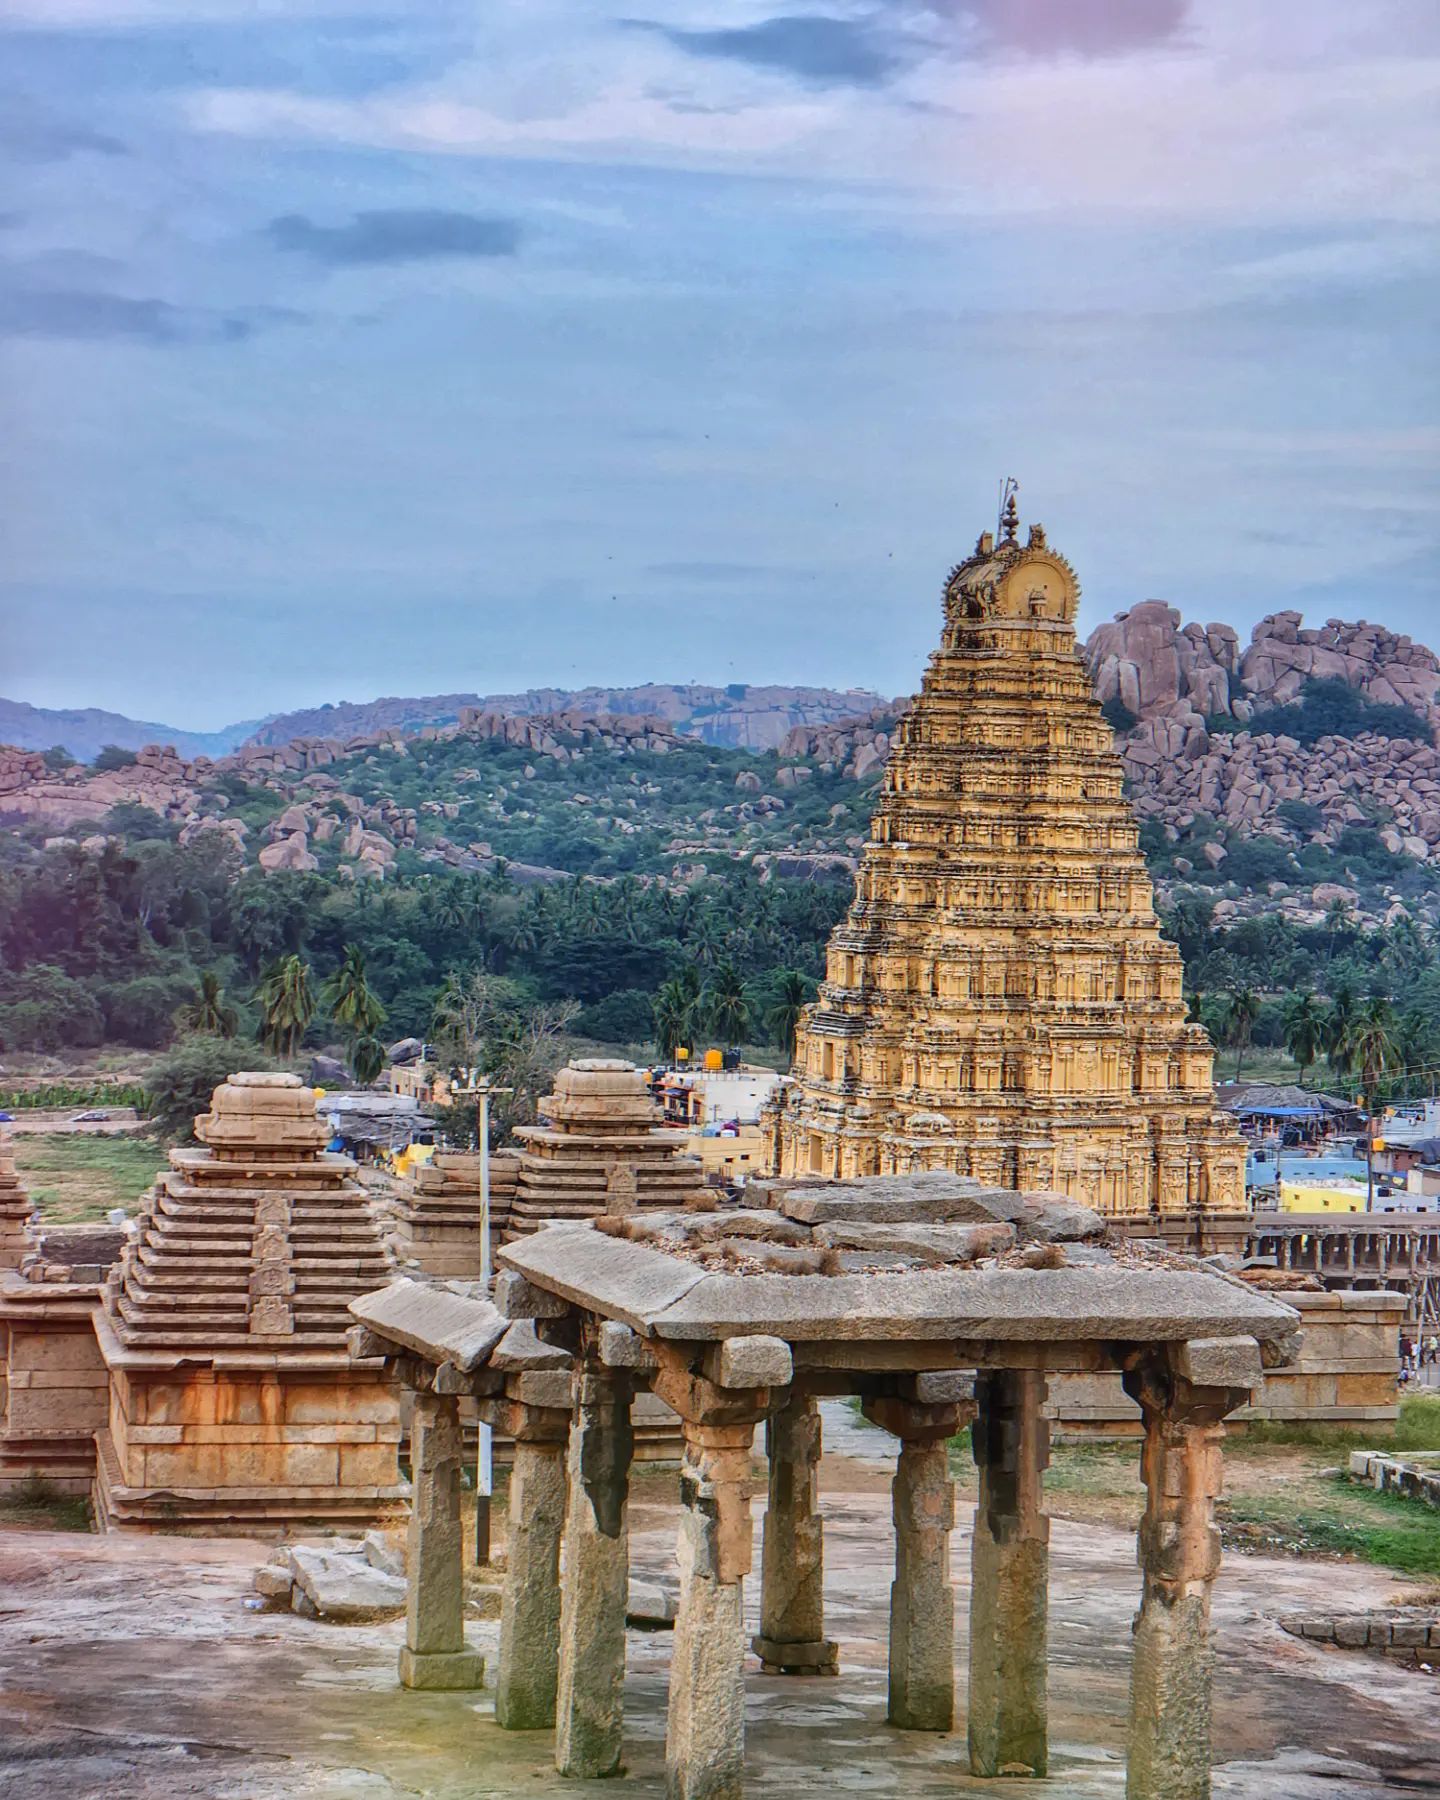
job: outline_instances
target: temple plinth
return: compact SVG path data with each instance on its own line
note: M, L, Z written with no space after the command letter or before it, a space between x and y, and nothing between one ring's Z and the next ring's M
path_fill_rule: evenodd
M998 546L988 532L945 584L943 636L913 707L898 727L849 912L829 939L825 982L797 1032L796 1081L780 1089L767 1112L771 1168L779 1174L836 1178L942 1169L1021 1189L1054 1189L1113 1218L1244 1213L1243 1142L1213 1101L1213 1050L1203 1027L1187 1021L1179 950L1162 938L1119 758L1074 638L1078 580L1036 526L1023 546L1010 528Z
M661 1113L639 1068L620 1060L581 1059L558 1071L553 1093L539 1104L540 1124L517 1128L514 1134L522 1149L508 1235L532 1233L543 1221L584 1218L654 1207L682 1207L702 1190L702 1172L697 1161L680 1153L687 1134L661 1127Z
M111 1384L109 1422L97 1438L96 1516L105 1525L266 1531L309 1520L356 1526L397 1513L405 1493L398 1476L399 1401L379 1362L353 1358L346 1345L349 1301L387 1279L392 1270L350 1159L324 1151L328 1130L316 1117L313 1093L292 1076L240 1072L214 1091L211 1110L195 1123L201 1147L178 1149L142 1205L137 1233L110 1274L95 1329Z

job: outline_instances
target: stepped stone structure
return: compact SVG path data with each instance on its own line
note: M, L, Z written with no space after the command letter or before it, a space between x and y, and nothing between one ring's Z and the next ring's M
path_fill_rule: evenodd
M1242 1140L1212 1100L1213 1050L1203 1029L1186 1021L1180 953L1161 937L1118 756L1074 639L1077 576L1036 525L1022 546L1012 505L999 543L987 531L945 584L943 636L913 707L897 728L850 910L829 939L826 978L797 1035L797 1081L779 1089L768 1114L770 1166L780 1174L840 1177L940 1168L1023 1189L1054 1189L1111 1217L1179 1219L1244 1211Z
M41 1232L30 1222L31 1204L18 1178L9 1134L0 1130L0 1493L43 1480L53 1492L76 1498L89 1493L94 1472L94 1434L106 1418L107 1378L91 1326L104 1267L118 1247L118 1233L90 1226Z
M394 1251L399 1262L416 1264L425 1275L446 1279L475 1279L481 1274L480 1189L479 1155L475 1152L439 1151L399 1188L395 1202ZM489 1187L491 1250L508 1231L521 1163L518 1153L502 1151L490 1155Z
M638 1068L620 1060L582 1059L558 1071L553 1093L539 1105L542 1124L517 1128L514 1135L523 1145L508 1236L533 1232L543 1220L583 1218L650 1207L683 1207L698 1194L703 1184L700 1163L679 1153L687 1134L660 1127L661 1112Z
M348 1158L324 1152L328 1128L316 1117L313 1094L293 1076L239 1072L214 1092L211 1111L196 1121L201 1147L177 1149L141 1209L138 1234L110 1273L95 1328L112 1387L108 1425L99 1433L95 1507L101 1523L174 1528L266 1529L307 1519L358 1525L402 1510L396 1447L400 1437L398 1400L378 1363L353 1359L346 1348L348 1302L390 1277L391 1267Z

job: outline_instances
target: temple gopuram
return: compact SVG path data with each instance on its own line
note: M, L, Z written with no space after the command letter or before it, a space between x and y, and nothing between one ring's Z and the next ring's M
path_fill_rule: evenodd
M825 979L797 1034L795 1080L779 1089L767 1113L770 1165L776 1174L838 1178L942 1169L1021 1189L1054 1189L1110 1217L1178 1219L1244 1212L1243 1143L1213 1100L1213 1050L1204 1028L1186 1021L1180 952L1162 937L1117 754L1075 640L1078 579L1036 524L1022 545L1012 496L997 541L988 531L945 583L943 635L913 707L897 729L849 913L830 936Z

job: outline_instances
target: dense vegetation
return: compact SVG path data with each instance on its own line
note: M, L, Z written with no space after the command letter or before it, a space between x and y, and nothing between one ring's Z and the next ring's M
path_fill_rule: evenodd
M1260 709L1244 724L1228 715L1217 715L1206 721L1210 731L1265 733L1289 736L1303 746L1311 746L1326 736L1352 738L1366 731L1390 739L1429 741L1430 729L1424 718L1408 706L1373 702L1339 678L1311 678L1305 682L1294 702Z

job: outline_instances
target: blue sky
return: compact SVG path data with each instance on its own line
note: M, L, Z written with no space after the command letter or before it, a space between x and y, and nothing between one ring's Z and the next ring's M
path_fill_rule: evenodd
M709 0L612 13L562 0L378 7L363 0L0 0L0 491L3 495L0 694L47 705L101 705L195 729L329 698L649 679L778 680L911 691L937 633L940 580L987 522L1005 473L1082 575L1085 626L1150 595L1244 628L1276 608L1378 620L1440 644L1436 601L1440 358L1440 8L1425 0L833 0L815 8Z

